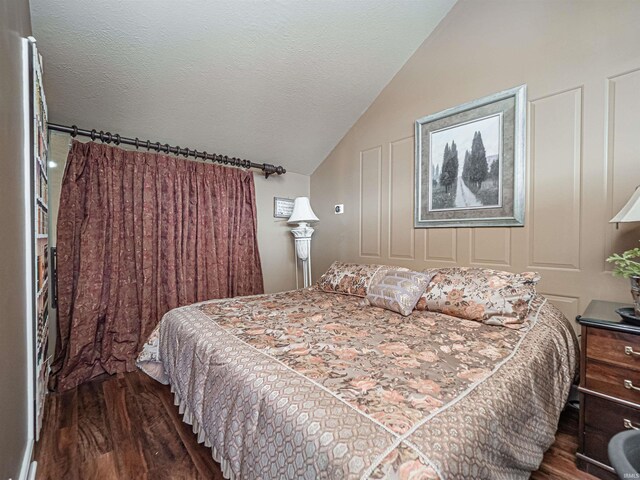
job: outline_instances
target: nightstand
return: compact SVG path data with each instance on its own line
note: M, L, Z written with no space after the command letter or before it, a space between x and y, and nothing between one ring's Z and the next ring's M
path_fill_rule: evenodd
M615 311L618 308L631 306L627 304L594 300L590 304L582 316L578 316L577 320L581 325L580 398L579 444L577 455L578 468L603 479L618 479L609 463L607 445L612 436L623 429L640 428L640 327L623 321Z

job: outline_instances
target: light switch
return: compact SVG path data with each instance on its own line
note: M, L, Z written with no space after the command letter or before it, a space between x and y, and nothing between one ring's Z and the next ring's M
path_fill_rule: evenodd
M337 204L339 205L335 205L334 210L335 214L343 214L344 212L344 204Z

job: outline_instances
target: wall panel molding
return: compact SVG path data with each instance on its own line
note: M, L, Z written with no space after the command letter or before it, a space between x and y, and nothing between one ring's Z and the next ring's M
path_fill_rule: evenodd
M603 221L605 225L624 205L640 182L640 160L638 156L638 136L640 124L640 68L606 78L606 119L605 123L606 133L607 190L606 194L607 204ZM620 252L637 246L637 225L620 224L618 229L613 225L608 225L605 231L605 249L603 260L614 252ZM604 270L611 271L613 266L603 261Z
M389 214L388 237L388 259L415 259L415 232L413 224L413 195L407 195L407 185L414 185L414 136L393 141L389 145Z
M382 208L381 201L382 197L381 193L382 167L382 146L360 151L360 167L359 171L360 189L359 232L359 253L361 257L372 257L379 258L381 254L381 214Z
M539 292L540 294L545 296L548 300L550 302L564 314L577 332L579 331L579 325L575 320L576 316L580 313L580 301L578 297L558 295Z
M448 22L420 46L312 174L312 203L326 218L318 226L314 262L318 270L325 269L336 259L352 262L393 264L409 268L483 267L515 272L537 271L542 277L539 287L570 318L582 312L592 298L629 303L629 283L613 276L605 259L611 253L640 245L640 223L621 224L619 230L607 223L640 183L640 56L640 30L633 19L640 18L640 1L624 1L624 8L611 8L610 2L582 2L579 16L562 2L525 2L528 17L544 20L545 37L564 40L553 44L541 37L539 28L522 28L522 2L503 2L499 14L489 12L483 2L459 1L447 16ZM453 228L414 229L411 237L403 208L406 202L415 202L413 181L403 181L397 176L415 129L415 120L523 83L527 83L526 210L524 227L487 229ZM361 225L360 202L369 194L360 190L361 177L378 168L377 145L382 145L381 209L374 203ZM334 204L345 203L346 215L327 218ZM492 63L469 57L469 52L490 52ZM488 35L476 34L479 20ZM360 238L361 231L373 231L371 238ZM510 64L497 75L495 66ZM359 256L360 252L377 254L381 255ZM475 74L466 76L465 66ZM518 46L519 55L514 55L514 45ZM458 162L463 163L464 148Z
M581 191L583 122L582 118L583 86L552 94L530 101L530 127L529 140L531 177L529 183L530 195L529 266L537 267L580 270Z
M504 267L511 267L511 228L471 228L469 247L470 264L480 266L489 266L498 265Z
M425 229L425 242L424 261L430 261L444 262L457 264L457 233L456 229L430 228L432 229Z

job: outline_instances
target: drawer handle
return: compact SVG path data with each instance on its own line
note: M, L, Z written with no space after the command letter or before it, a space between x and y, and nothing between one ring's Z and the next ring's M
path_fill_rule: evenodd
M640 430L640 428L637 427L633 425L633 423L628 419L623 419L623 424L626 429Z
M625 379L624 382L624 386L626 389L640 391L640 388L633 385L632 381L627 379Z
M632 346L625 346L624 349L624 353L627 355L631 356L635 356L640 357L640 352L638 352L634 351Z

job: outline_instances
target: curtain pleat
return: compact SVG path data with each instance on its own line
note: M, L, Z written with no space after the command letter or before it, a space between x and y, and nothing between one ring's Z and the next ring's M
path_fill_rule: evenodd
M146 339L163 315L170 309L205 300L263 293L262 271L257 243L257 224L253 173L244 170L184 160L164 155L128 151L102 144L73 141L63 179L57 228L58 274L58 339L53 367L55 388L62 392L103 373L112 374L134 370L136 357Z

